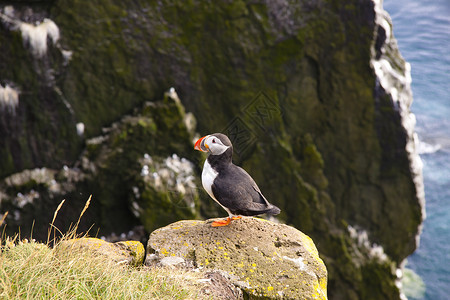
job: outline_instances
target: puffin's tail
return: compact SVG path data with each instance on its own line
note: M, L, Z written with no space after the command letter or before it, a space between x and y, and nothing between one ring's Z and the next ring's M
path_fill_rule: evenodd
M271 204L268 209L268 210L265 211L266 214L274 215L278 215L281 211L279 208Z

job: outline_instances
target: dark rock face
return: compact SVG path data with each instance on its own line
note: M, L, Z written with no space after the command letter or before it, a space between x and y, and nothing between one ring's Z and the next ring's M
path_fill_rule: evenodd
M118 231L142 222L148 230L170 223L175 218L198 214L198 197L203 199L200 210L204 217L217 216L218 211L204 193L191 197L194 207L178 212L166 191L158 190L156 180L138 175L145 165L161 178L171 179L158 171L166 162L182 165L182 157L194 162L198 174L199 158L189 152L191 131L184 125L182 114L168 108L156 109L150 120L143 114L122 118L147 101L156 101L172 86L176 87L185 108L197 117L199 133L222 132L229 135L235 147L235 160L252 175L268 199L282 209L281 219L310 235L316 243L329 271L329 295L331 299L399 299L394 270L406 256L414 251L423 213L423 191L419 159L414 151L413 118L408 110L411 100L408 64L399 55L386 13L372 1L230 1L214 3L198 2L93 0L89 1L40 1L1 7L0 44L0 82L3 95L0 107L0 177L43 166L58 171L66 164L71 170L75 163L92 162L88 178L67 193L75 197L82 190L83 203L92 192L100 200L92 219L102 215L101 228ZM24 190L9 187L3 199L11 199L38 190L25 183ZM117 134L103 141L102 127L109 127L120 118L123 122ZM43 208L56 207L65 192L53 197L41 196L38 201ZM46 31L45 49L29 35L37 27ZM161 139L170 146L159 150ZM178 190L176 200L186 204ZM136 200L136 195L145 195L144 200ZM2 203L1 211L9 207Z
M66 166L60 169L37 168L32 170L25 170L7 177L0 182L0 193L2 210L9 211L12 217L8 219L8 231L11 235L19 226L25 229L34 228L33 237L40 240L46 240L48 225L59 202L63 199L67 200L58 213L55 226L64 232L77 218L90 193L94 195L85 217L80 225L80 230L86 230L95 224L91 232L99 230L101 234L118 233L126 232L141 223L147 232L182 218L194 218L199 216L198 178L195 177L196 169L194 162L199 160L198 154L191 150L193 137L187 127L190 114L185 114L176 93L166 93L164 101L149 102L110 126L103 129L103 135L86 140L86 148L72 167Z
M64 50L59 43L60 32L54 22L46 18L49 14L44 5L36 5L33 10L24 5L10 6L1 5L0 26L0 91L5 87L11 87L18 95L17 102L3 101L8 98L7 93L3 94L2 104L0 110L0 177L25 169L44 166L55 168L72 163L81 150L82 141L77 135L75 124L76 120L71 105L62 93L58 84L62 80L66 65ZM37 21L41 24L35 26Z

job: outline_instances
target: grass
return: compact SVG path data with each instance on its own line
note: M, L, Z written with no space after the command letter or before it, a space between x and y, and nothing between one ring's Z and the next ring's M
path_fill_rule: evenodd
M143 299L196 299L195 289L193 285L196 281L195 274L186 272L155 268L142 267L136 268L117 264L88 252L79 250L68 253L56 254L55 250L42 243L30 242L25 240L18 243L10 243L2 249L0 261L0 298L5 299Z
M58 242L48 240L46 244L34 241L22 240L17 237L2 239L0 259L0 299L198 299L202 297L198 293L200 275L194 272L175 270L165 268L133 267L116 263L94 253L81 249L74 249L70 251L58 251ZM63 236L63 240L74 238L77 226ZM51 227L55 219L61 203L56 212ZM87 203L81 215L83 214L87 207ZM56 246L51 248L50 243Z

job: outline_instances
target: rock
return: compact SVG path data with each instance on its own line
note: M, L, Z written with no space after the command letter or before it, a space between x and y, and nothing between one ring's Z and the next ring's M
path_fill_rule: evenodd
M183 258L174 256L176 257L165 257L160 260L161 265L165 267L172 267L172 268L179 265L183 265L185 262L185 260Z
M103 232L124 232L137 223L143 225L148 232L180 219L195 218L199 216L198 178L196 174L195 163L200 157L192 150L191 135L186 127L184 119L185 115L184 109L174 91L166 93L162 101L148 102L144 103L142 107L136 108L132 114L124 116L121 120L104 129L103 135L87 140L86 150L80 160L81 169L90 175L88 184L97 191L93 198L97 197L102 205L100 217L109 216L102 219L101 226Z
M70 199L70 194L73 193L83 197L85 202L90 195L82 195L80 186L75 185L85 180L85 173L81 172L78 168L69 168L65 165L61 170L57 170L46 168L38 168L29 170L25 170L11 175L0 181L0 207L1 211L9 211L9 216L6 220L9 228L6 229L6 233L11 235L18 231L19 227L26 228L30 228L34 227L33 235L37 240L44 241L48 233L48 226L59 203L66 197ZM79 205L68 200L59 213L60 215L64 215L64 218L58 219L55 224L58 229L65 231L70 225L70 223L77 219L80 209ZM92 223L86 227L82 224L83 230L87 230ZM62 226L60 220L64 220L66 226Z
M80 224L81 231L88 230L93 223L99 226L100 234L107 236L115 232L124 233L141 224L143 229L148 232L177 220L195 218L199 216L199 195L198 191L199 179L196 175L196 165L200 158L200 154L193 151L192 138L186 126L184 109L174 90L170 90L161 101L148 102L120 120L103 129L103 134L86 140L86 147L78 161L71 167L65 166L59 170L40 168L18 172L0 180L0 210L9 212L7 233L14 234L19 227L29 228L34 227L33 236L40 240L46 240L48 224L55 212L48 207L56 208L62 198L68 200L59 212L55 225L63 233L78 216L80 205L93 193L92 205Z
M146 252L153 254L153 259L146 259L146 264L151 265L155 264L154 256L159 257L160 264L169 257L183 258L186 265L192 268L219 270L227 273L231 281L251 297L262 297L292 299L327 299L327 270L317 251L313 241L306 235L292 227L256 218L245 217L225 227L211 227L212 220L204 221L180 221L156 230L151 233Z
M218 271L208 271L204 273L204 278L202 281L206 284L200 290L201 294L212 299L235 300L240 299L244 299L242 290L238 287L232 283L230 276L224 272Z
M93 251L120 264L126 264L134 266L140 265L143 263L145 252L144 246L138 241L127 241L112 243L96 238L80 238L78 239L73 239L61 241L56 247L56 253L72 251L75 249L79 249L89 251Z

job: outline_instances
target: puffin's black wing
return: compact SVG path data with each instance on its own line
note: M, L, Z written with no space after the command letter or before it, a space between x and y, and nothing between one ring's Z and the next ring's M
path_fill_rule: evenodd
M215 179L212 186L212 191L215 197L220 204L228 208L232 214L250 216L257 215L266 213L271 214L277 214L281 211L279 208L269 203L263 195L255 182L246 171L239 167L232 164L227 170L222 170Z

